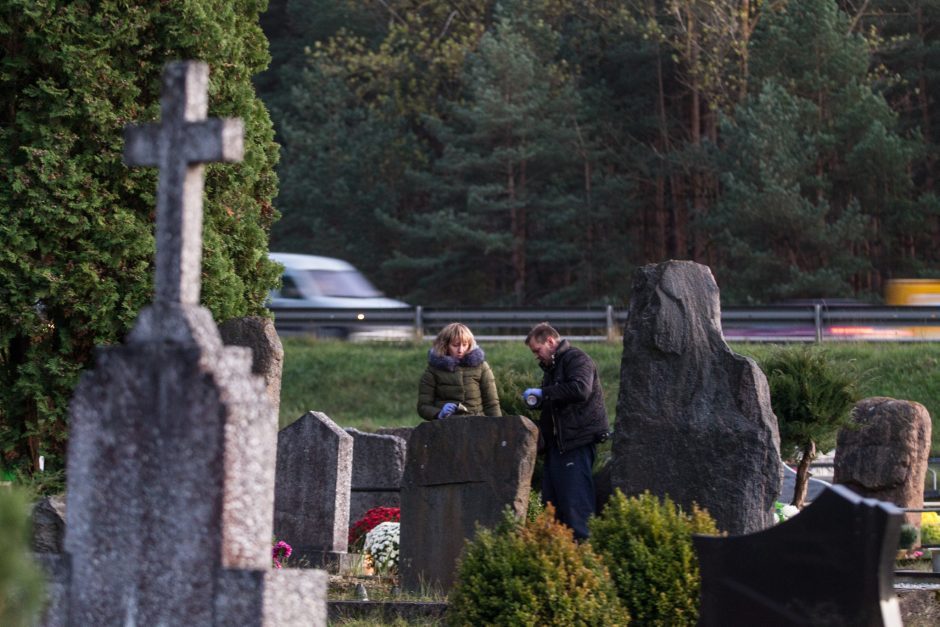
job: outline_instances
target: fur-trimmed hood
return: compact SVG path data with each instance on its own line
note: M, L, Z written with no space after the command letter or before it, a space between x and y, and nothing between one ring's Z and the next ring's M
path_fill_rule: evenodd
M428 362L431 367L450 372L455 372L459 366L466 367L473 367L478 366L485 361L484 351L478 346L474 346L463 358L459 360L448 355L439 355L434 352L433 348L428 350Z

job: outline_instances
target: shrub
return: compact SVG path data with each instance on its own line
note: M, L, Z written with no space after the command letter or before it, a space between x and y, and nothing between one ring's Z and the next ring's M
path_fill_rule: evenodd
M906 523L901 525L898 544L898 550L908 550L914 547L917 542L919 533L917 527Z
M541 372L533 361L533 367L531 372L521 372L512 368L503 367L494 369L494 373L497 383L497 391L500 401L500 405L504 415L519 415L527 417L537 423L539 416L539 412L528 407L521 398L522 391L528 388L541 386Z
M32 0L10 0L0 4L0 27L4 40L0 118L0 203L3 214L3 249L0 256L0 443L3 468L38 472L38 456L44 456L47 471L64 469L69 399L81 372L92 364L95 345L116 343L126 335L138 312L152 297L156 168L128 168L122 162L122 127L129 122L144 123L159 120L161 72L168 59L201 59L210 65L209 116L240 116L245 122L245 159L237 164L213 164L206 166L203 232L201 301L219 322L242 315L266 315L265 298L280 276L276 265L266 259L267 232L276 215L272 202L278 187L274 167L279 154L268 112L257 97L250 78L268 65L267 43L258 23L263 2L204 0L150 3L103 0L97 2L37 3Z
M451 594L447 618L449 625L627 625L629 617L619 600L606 568L588 544L576 544L570 529L555 521L553 508L549 505L534 521L516 522L508 512L503 523L493 530L479 529L474 539L466 545L458 566L457 580Z
M819 451L828 451L834 447L839 430L850 421L852 408L859 397L857 376L847 365L836 362L825 352L813 347L788 347L777 350L761 362L761 366L767 377L773 410L778 422L781 454L784 458L798 460L792 505L803 508L809 478L809 466Z
M715 522L704 510L694 507L690 514L685 513L668 498L661 500L648 493L627 499L620 490L616 490L601 515L590 520L590 543L603 558L612 576L621 600L634 620L644 625L693 625L697 622L700 584L699 566L692 542L692 534L719 534Z
M921 526L921 545L936 546L940 545L940 524L927 524Z
M528 507L526 515L526 520L529 524L535 522L538 517L542 515L545 509L545 505L542 503L540 491L533 489L531 489L529 494Z
M26 499L22 492L0 488L0 561L0 625L21 626L32 625L40 610L43 600L43 579L40 571L27 550L29 526L26 512L27 508Z

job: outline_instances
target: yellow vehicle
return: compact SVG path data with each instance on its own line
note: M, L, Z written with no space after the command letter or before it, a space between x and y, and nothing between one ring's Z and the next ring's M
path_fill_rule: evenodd
M891 306L940 306L940 279L893 279L887 281L885 291L885 304ZM907 327L912 337L940 337L940 327L934 326Z
M886 282L885 301L887 305L910 306L940 306L940 280L934 279L893 279Z

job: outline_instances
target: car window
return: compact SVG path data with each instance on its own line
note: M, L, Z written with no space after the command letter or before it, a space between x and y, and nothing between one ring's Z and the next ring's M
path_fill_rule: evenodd
M284 275L282 278L282 286L279 295L281 298L300 299L304 298L304 297L292 276Z
M366 278L356 271L338 271L310 270L307 275L317 287L320 293L325 296L335 297L366 298L381 297L382 293L369 283Z

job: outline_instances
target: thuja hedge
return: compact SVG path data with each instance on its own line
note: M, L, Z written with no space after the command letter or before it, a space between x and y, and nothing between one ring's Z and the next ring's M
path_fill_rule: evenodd
M590 542L603 558L613 578L620 598L637 623L645 625L696 625L698 618L700 579L698 563L692 542L692 534L719 535L713 519L703 510L695 507L686 513L668 498L661 499L647 492L629 499L616 489L600 516L590 520Z
M0 242L0 448L4 470L34 467L42 454L48 468L62 467L67 427L67 401L81 371L91 364L94 346L122 340L140 308L151 300L154 210L157 173L154 168L126 168L122 162L122 128L129 123L150 122L159 119L160 76L166 61L199 58L210 65L209 116L241 116L247 130L243 163L206 167L202 301L219 321L239 315L264 314L263 300L279 274L266 257L268 229L276 216L272 203L277 183L273 168L278 155L269 116L254 92L250 79L268 63L267 42L257 23L266 2L258 0L173 0L162 2L8 0L0 4L0 84Z
M555 521L551 505L518 522L509 517L494 530L481 529L466 546L458 566L456 583L450 598L449 623L453 625L497 624L526 625L559 624L591 624L694 625L698 619L700 573L692 541L693 534L717 535L719 531L708 513L696 507L686 513L668 497L661 499L648 493L628 498L617 489L599 516L590 520L591 537L587 543L575 544L571 530Z
M448 624L456 626L491 625L627 625L630 619L619 600L613 583L601 559L588 544L579 545L574 542L571 530L555 521L553 509L549 506L531 520L516 522L508 514L506 520L494 530L480 529L472 542L467 544L458 566L457 581L450 595L447 616Z

